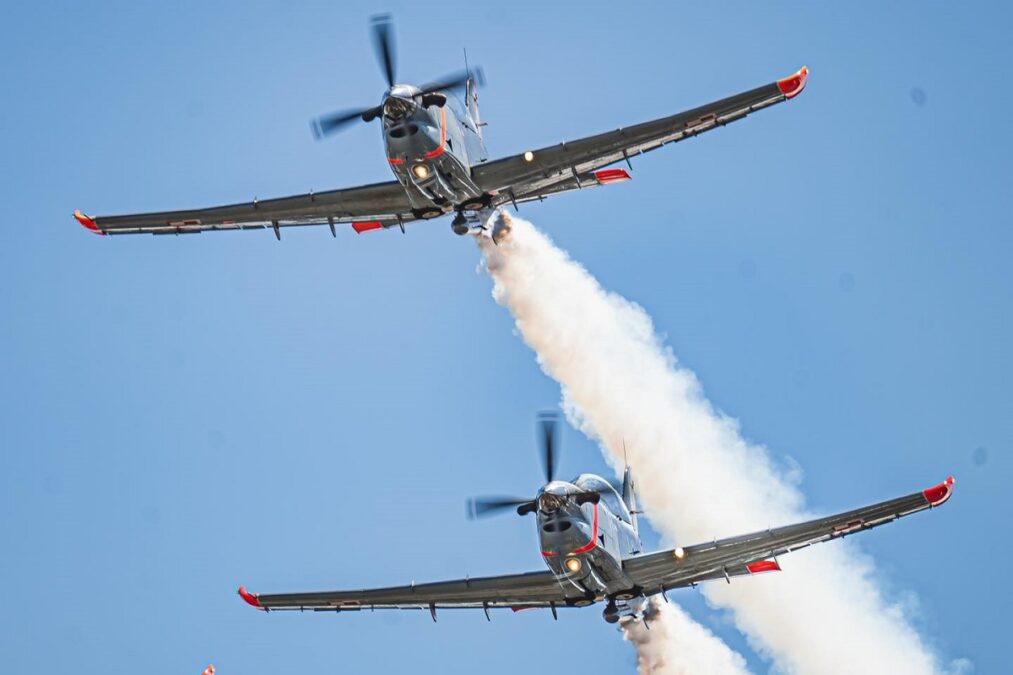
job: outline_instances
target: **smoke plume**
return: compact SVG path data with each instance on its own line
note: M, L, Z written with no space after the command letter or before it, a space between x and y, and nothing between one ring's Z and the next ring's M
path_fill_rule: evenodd
M745 660L706 628L695 621L678 606L653 598L646 613L649 626L643 621L622 620L622 627L625 638L634 645L637 651L638 668L640 675L749 675Z
M600 443L614 468L622 465L624 439L637 481L638 494L652 522L669 542L692 544L810 518L795 478L776 466L765 449L744 441L735 420L722 414L707 400L695 375L681 365L655 332L650 317L637 305L609 291L528 222L501 214L507 230L498 244L479 236L496 301L511 311L522 339L534 350L541 368L561 385L564 409L573 425ZM793 553L782 561L785 572L701 587L711 605L728 611L753 648L785 673L905 673L915 675L942 672L942 665L911 624L901 605L886 600L873 579L871 560L847 542L836 542Z

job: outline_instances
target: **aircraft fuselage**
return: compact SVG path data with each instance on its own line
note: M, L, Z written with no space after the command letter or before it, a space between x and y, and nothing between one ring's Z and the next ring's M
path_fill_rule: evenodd
M538 497L537 523L542 556L547 566L565 583L570 583L585 593L590 601L608 598L628 601L641 593L623 571L622 559L641 552L641 542L631 514L621 498L606 480L592 474L583 474L572 482L555 481L543 488ZM598 490L602 496L597 503L578 504L563 496Z
M385 99L383 118L383 134L387 160L398 181L402 184L417 215L423 218L438 217L449 211L477 211L489 204L484 194L471 179L470 165L487 159L486 151L476 123L468 112L459 112L443 94L421 96L418 89L409 85L396 85Z

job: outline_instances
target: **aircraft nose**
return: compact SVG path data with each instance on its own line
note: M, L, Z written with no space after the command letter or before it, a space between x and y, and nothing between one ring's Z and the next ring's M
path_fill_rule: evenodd
M545 490L538 498L538 506L540 511L544 513L552 513L558 510L564 503L564 498L561 496Z
M412 99L403 97L393 93L384 100L383 108L385 116L396 119L399 119L409 114L414 108L414 103Z
M575 489L571 484L563 481L553 481L543 487L542 492L558 495L563 495L567 494Z

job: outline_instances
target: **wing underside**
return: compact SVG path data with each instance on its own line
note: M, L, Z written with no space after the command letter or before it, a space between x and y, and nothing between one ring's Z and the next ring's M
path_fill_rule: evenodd
M896 519L943 504L951 496L953 481L952 476L941 484L910 495L827 517L688 547L683 547L635 557L624 561L624 568L631 579L648 594L693 585L699 582L747 574L779 570L778 556L818 543L824 542L892 522Z
M285 610L316 611L354 611L384 609L490 608L507 607L516 610L529 608L566 606L568 601L583 596L574 586L564 579L559 579L549 571L522 574L459 580L366 590L313 592L289 594L252 594L241 588L239 593L249 604L268 611Z
M515 203L544 198L550 195L629 179L629 174L622 168L600 170L610 165L622 162L629 163L631 158L673 143L681 141L741 119L752 113L792 98L804 90L809 70L804 67L790 77L677 114L625 128L512 156L473 167L473 179L482 189L496 196L495 204Z
M202 209L91 217L75 211L75 216L82 225L98 234L186 234L214 230L240 230L273 228L278 238L282 228L312 225L330 225L333 234L336 224L350 223L357 232L401 225L416 218L403 187L395 181L353 188L241 203Z

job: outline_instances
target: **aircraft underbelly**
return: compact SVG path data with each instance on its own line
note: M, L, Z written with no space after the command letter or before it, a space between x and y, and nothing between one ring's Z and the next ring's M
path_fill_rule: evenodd
M607 551L599 547L590 554L591 562L599 577L605 583L608 594L629 590L635 585L626 575L623 570L620 562Z
M419 208L434 206L449 207L479 197L482 193L471 179L464 165L452 153L445 152L440 157L430 160L427 164L431 172L426 180L419 180L408 172L398 178L405 186L414 207Z

